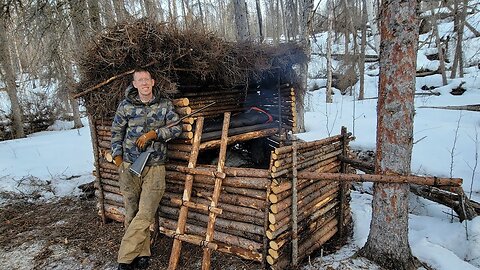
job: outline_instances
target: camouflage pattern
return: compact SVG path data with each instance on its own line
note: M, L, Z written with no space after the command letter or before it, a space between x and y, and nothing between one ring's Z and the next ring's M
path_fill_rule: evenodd
M112 125L111 133L112 135L111 141L112 153L113 158L118 155L122 155L125 162L132 163L137 159L141 151L135 144L136 140L142 135L152 130L157 131L157 138L153 146L155 151L150 156L147 166L160 165L166 163L166 141L179 136L182 132L180 124L169 128L164 127L167 125L178 120L179 116L175 111L172 103L169 99L160 98L156 94L153 100L145 104L141 102L136 88L131 86L126 89L125 98L118 106Z

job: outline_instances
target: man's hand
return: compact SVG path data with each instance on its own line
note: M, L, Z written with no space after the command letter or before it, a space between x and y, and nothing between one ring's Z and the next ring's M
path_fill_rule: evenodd
M139 137L136 141L136 145L142 150L147 146L149 142L156 139L157 137L157 133L153 130L152 130L148 132Z
M121 163L122 165L123 159L121 155L118 155L114 157L114 164L118 167L120 167Z

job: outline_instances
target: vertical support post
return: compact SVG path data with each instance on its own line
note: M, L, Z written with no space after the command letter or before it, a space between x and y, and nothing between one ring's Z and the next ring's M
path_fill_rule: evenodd
M297 175L297 166L298 162L297 157L297 143L296 138L293 138L292 149L292 176L293 174L292 181L292 264L295 268L298 264L298 221L297 219L298 215L298 211L297 206L298 201L297 182L298 182Z
M270 209L271 203L269 199L269 196L271 192L271 186L273 182L272 180L268 186L267 185L266 198L266 205L264 213L264 225L263 238L262 265L262 269L266 269L269 265L267 262L268 249L269 245L269 239L267 236L267 231L269 227L270 222L269 221L269 213L271 213L267 210Z
M340 203L339 213L338 220L338 229L339 237L343 237L344 231L344 214L345 206L344 208L345 200L345 196L347 185L345 182L341 182L340 185L339 195ZM346 157L347 155L347 148L348 140L347 136L348 136L346 127L342 126L341 130L342 142L342 156ZM346 173L346 169L347 165L344 161L341 161L341 173Z
M203 130L204 117L198 117L196 123L195 134L194 134L192 150L189 159L188 168L196 168L197 159L199 152L199 147ZM174 238L168 269L173 270L177 267L181 251L181 247L182 243L180 239ZM177 225L176 234L184 234L185 232L186 223L188 212L188 207L184 205L181 206ZM188 174L185 181L185 186L182 201L190 201L192 188L193 184L194 174Z
M97 189L98 187L99 193L98 191L99 196L98 198L100 206L100 214L102 219L102 223L106 225L106 219L104 201L104 195L101 181L100 172L99 153L97 132L95 122L92 115L88 113L88 119L91 133L94 156L94 163L96 172L95 177L95 184Z
M224 117L222 131L220 148L219 157L217 168L217 172L222 173L224 172L225 163L227 146L228 140L228 130L230 123L230 112L225 112ZM216 213L209 211L209 219L206 231L206 235L205 240L208 243L213 241L214 235L214 229L216 217ZM210 207L215 208L217 207L218 202L220 195L223 179L219 177L215 177L215 184ZM210 269L211 263L211 251L208 247L204 247L203 257L202 264L202 270L206 270Z

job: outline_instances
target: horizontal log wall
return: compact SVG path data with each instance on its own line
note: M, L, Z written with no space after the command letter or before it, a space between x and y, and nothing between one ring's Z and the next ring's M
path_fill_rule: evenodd
M174 237L185 180L188 173L194 176L191 204L197 206L189 209L185 237L190 237L189 242L202 245L208 221L208 210L215 180L215 176L224 178L218 208L221 212L216 219L214 241L210 247L216 250L236 255L246 259L269 263L272 269L285 269L290 266L291 258L292 224L292 146L278 147L284 139L278 135L278 127L268 126L229 137L229 143L269 136L269 144L276 148L271 154L270 168L266 170L249 168L236 168L226 167L222 175L215 174L217 166L201 165L193 169L189 168L182 162L188 160L192 150L191 139L193 135L194 118L188 118L182 121L182 137L168 143L168 157L179 162L170 162L166 167L166 191L160 205L160 232ZM305 178L299 177L297 182L298 232L298 241L299 259L307 256L334 236L340 227L337 221L342 220L343 226L350 221L348 199L341 205L339 198L341 184L312 177ZM117 168L112 162L110 150L111 120L98 120L92 120L95 135L94 148L96 152L96 183L99 214L106 218L123 222L125 212L119 187ZM342 164L339 158L344 148L341 135L313 142L298 142L297 168L298 172L315 172L338 173ZM259 96L263 102L255 105L268 110L277 119L282 117L282 127L295 128L294 91L289 85L283 85L279 93L267 97L263 92ZM214 100L216 92L212 90L210 94L174 99L180 115L184 115ZM224 110L234 110L238 104L232 101L245 94L240 90L230 96L224 96L225 102L215 108L218 113ZM201 143L200 149L210 149L219 147L219 140L213 139ZM247 96L246 103L255 101ZM339 219L340 212L344 215L344 219ZM280 109L277 104L281 100L282 104Z

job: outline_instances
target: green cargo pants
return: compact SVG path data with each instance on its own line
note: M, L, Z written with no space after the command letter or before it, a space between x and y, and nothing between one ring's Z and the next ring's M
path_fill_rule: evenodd
M119 168L120 184L120 190L123 196L126 214L125 217L125 233L122 239L117 259L118 263L131 263L136 257L143 256L151 256L150 247L150 225L154 223L155 214L165 190L165 166L161 165L145 167L141 177L133 176L128 170L131 164L124 161Z

